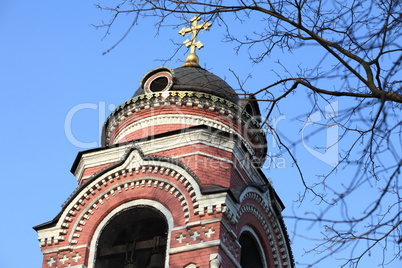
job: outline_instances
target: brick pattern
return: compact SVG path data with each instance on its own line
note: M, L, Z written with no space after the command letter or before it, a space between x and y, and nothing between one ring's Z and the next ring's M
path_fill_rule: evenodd
M249 137L243 132L247 132L247 128L241 128L240 122L236 123L226 120L220 115L214 114L210 115L202 113L194 114L191 112L187 115L184 110L180 115L175 113L171 114L166 114L166 110L161 113L149 118L144 118L141 120L135 120L135 116L128 118L127 121L134 121L125 128L121 127L117 133L117 131L112 133L110 144L113 144L134 139L138 140L142 138L150 138L158 134L170 131L183 129L191 126L204 125L214 129L218 135L222 132L229 133L236 136L241 139L243 144L247 147L249 151L253 151L252 143L244 137Z
M215 128L219 122L222 128L225 125L238 131L240 131L239 126L236 122L216 111L207 109L205 110L198 107L192 107L171 105L165 106L151 106L144 105L145 101L141 101L139 105L143 105L145 108L135 111L128 116L124 116L120 117L114 121L115 127L110 127L111 130L109 140L110 144L116 143L117 141L121 140L121 135L127 135L123 132L129 133L133 132L133 129L140 129L163 124L192 125L192 124L187 123L193 121L196 125L204 124L213 126L210 122L215 121ZM150 132L145 132L144 136L150 134L152 135L152 131ZM196 117L195 121L191 120Z
M106 163L106 164L94 166L95 167L90 167L85 169L83 174L82 177L82 178L87 178L94 175L95 174L100 171L114 164L115 163ZM82 184L86 182L86 180L84 179L79 182L79 184Z
M118 207L133 200L154 200L170 211L172 216L173 228L170 234L170 242L168 255L170 267L206 268L210 267L212 258L223 267L240 267L240 259L241 247L238 241L243 227L251 228L256 234L266 255L268 267L293 267L291 252L287 245L287 234L273 209L269 192L262 193L254 187L249 187L240 194L240 200L225 192L213 193L204 196L200 190L200 185L218 185L230 188L243 189L247 184L258 181L253 177L257 172L254 166L245 166L240 151L244 150L257 157L262 157L264 149L258 148L258 144L265 144L265 137L257 121L238 106L224 99L204 93L186 92L168 92L164 97L156 93L137 96L122 105L109 117L106 127L106 145L155 135L196 125L207 125L227 133L236 133L240 138L241 147L220 147L216 144L200 140L188 144L179 140L177 146L166 146L156 152L154 157L145 157L136 149L131 148L121 161L105 163L104 159L93 157L88 168L81 167L82 175L79 183L84 184L88 178L87 184L77 190L66 205L56 225L40 233L40 244L45 256L41 267L65 267L79 265L87 265L91 242L98 227L102 220ZM179 164L171 159L180 160ZM234 144L235 140L231 140L229 144ZM94 167L94 163L101 163Z
M232 230L225 230L215 225L207 225L190 227L173 231L171 235L171 248L204 244L216 240L221 240L221 247L226 250L220 254L228 254L228 258L223 258L223 267L230 267L239 262L240 247L237 241L240 234L235 232L240 230L243 225L251 226L261 234L265 234L262 239L265 251L269 252L269 259L274 267L281 266L285 267L290 266L289 252L286 246L285 236L269 202L270 198L268 192L264 195L251 191L244 194L238 207L227 208L225 203L210 203L200 206L196 190L184 174L182 174L171 168L167 168L165 163L151 160L152 164L142 160L142 164L133 168L127 164L105 176L99 178L78 195L70 205L70 209L61 220L61 229L58 236L42 240L41 244L44 250L55 249L52 253L45 254L43 267L62 267L63 262L72 264L73 256L78 264L85 264L88 254L84 252L80 255L72 256L74 248L90 244L90 240L97 225L113 208L130 200L141 198L156 200L163 204L172 212L175 222L175 226L185 226L193 223L192 215L201 217L205 220L216 218L220 213L229 222ZM197 266L207 261L199 259L198 249L190 252L194 253L183 252L179 255L188 256L197 255ZM205 256L219 252L218 247L208 246L208 250L203 249ZM241 184L239 176L232 176L220 175L225 181L238 180L237 184ZM217 149L206 146L200 149L211 154L217 154ZM64 253L59 249L69 247L70 254ZM182 263L187 258L180 258L180 263L184 266L192 263ZM172 264L179 262L172 254ZM183 153L191 151L191 147L187 147ZM189 257L193 262L195 257Z
M191 264L195 264L197 268L209 268L210 266L210 255L219 252L219 250L218 246L214 246L216 247L205 248L192 251L184 252L178 254L174 254L170 255L169 263L170 267L181 268L181 267L185 267ZM231 266L225 266L229 268Z
M68 267L78 265L80 264L87 265L87 263L83 262L83 257L87 254L88 250L84 248L77 248L79 249L67 250L61 250L61 251L44 254L44 258L43 260L42 267Z
M209 146L202 144L194 144L189 146L182 146L182 147L158 152L157 155L169 157L174 157L187 165L201 180L201 185L209 185L213 184L225 187L241 187L252 181L247 175L238 161L233 161L235 158L232 153L218 148ZM189 156L185 156L188 154L193 154ZM214 156L215 158L209 157Z
M229 231L224 231L222 232L221 233L221 240L223 245L238 262L240 262L240 254L241 248L239 243L238 242L238 237L235 236L234 233L233 233Z
M260 235L260 241L266 241L264 251L270 255L272 263L276 267L292 267L291 253L287 247L286 238L287 240L287 230L282 228L277 216L268 202L271 198L267 195L264 196L254 191L250 191L243 196L241 207L239 210L239 221L236 223L238 231L243 225L253 226L254 230L258 230Z
M72 249L78 246L89 245L93 233L98 223L114 208L130 200L144 198L158 201L170 210L173 215L175 225L180 226L188 224L193 214L204 218L204 219L216 217L216 214L220 214L224 212L224 203L211 203L210 201L206 207L200 205L197 201L197 190L193 188L194 184L187 179L189 175L182 174L172 169L166 168L163 164L152 161L152 165L145 161L143 165L133 169L127 167L120 170L112 171L110 175L106 175L99 178L79 193L66 209L64 216L60 218L59 228L59 236L48 237L41 240L41 245L44 251L48 251L52 249L57 252L61 248L67 247ZM201 230L194 230L192 234L186 234L193 239L193 244L202 241L210 241L216 237L214 229L205 231ZM53 263L49 256L49 262ZM56 261L56 256L52 258Z
M198 208L196 194L193 187L183 175L173 170L166 169L162 166L145 165L135 170L120 170L109 176L100 179L91 186L86 189L77 196L74 203L70 205L71 208L63 219L59 236L41 240L41 246L56 244L65 240L69 230L73 229L73 238L68 242L72 244L77 244L80 233L85 227L89 219L94 215L97 210L111 199L122 196L121 193L138 189L148 188L161 190L177 199L183 212L181 218L185 219L183 223L187 223L190 216L190 209L194 210ZM125 198L138 198L140 193L134 193L130 197L125 194ZM162 181L154 177L159 177L164 174ZM152 192L148 198L155 198ZM140 192L144 196L144 190ZM116 200L110 203L116 204Z
M161 125L139 126L140 129L136 130L137 131L130 132L129 131L127 135L125 135L125 129L121 130L123 131L118 134L122 134L120 139L113 143L122 143L128 141L134 140L138 140L145 137L152 137L159 134L167 132L172 131L178 130L193 126L194 125L186 124L161 124Z
M108 119L106 131L106 145L112 144L118 133L124 132L124 129L134 122L138 122L142 118L151 118L164 113L172 113L172 116L180 115L183 120L190 119L192 114L214 119L218 122L222 122L237 131L242 136L249 140L249 143L258 145L266 142L265 134L260 128L259 122L240 107L233 103L222 98L201 92L169 91L169 96L161 96L159 92L137 96L127 101L113 112ZM257 145L257 157L261 157L264 150L260 150Z
M187 228L181 230L177 230L173 231L171 235L172 237L171 248L192 245L212 241L219 239L219 231L220 229L219 224L210 225Z

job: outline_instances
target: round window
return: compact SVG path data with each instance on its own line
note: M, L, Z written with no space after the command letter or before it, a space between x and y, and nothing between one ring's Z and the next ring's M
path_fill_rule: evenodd
M162 71L154 74L149 77L146 80L144 84L144 89L145 93L159 92L168 91L172 86L173 82L172 75L170 72L166 71Z

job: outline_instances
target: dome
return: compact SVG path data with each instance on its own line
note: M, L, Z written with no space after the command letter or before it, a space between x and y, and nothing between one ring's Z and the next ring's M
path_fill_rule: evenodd
M167 67L159 67L147 73L142 79L140 88L136 91L133 97L143 94L161 91L187 91L202 92L221 97L235 103L238 103L238 97L233 89L221 78L200 67L192 67L187 66L174 69Z

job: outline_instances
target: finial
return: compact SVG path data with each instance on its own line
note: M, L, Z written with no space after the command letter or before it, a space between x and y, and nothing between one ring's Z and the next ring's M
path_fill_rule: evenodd
M183 42L186 46L186 47L190 47L190 54L186 57L186 61L185 62L182 66L194 66L199 67L199 59L197 55L196 54L196 48L200 49L204 46L200 41L196 41L197 35L201 29L203 29L208 30L208 29L212 24L208 22L204 22L203 24L198 24L198 22L201 18L199 16L195 16L190 20L192 24L190 28L185 28L183 27L179 32L182 36L186 35L186 34L191 32L192 36L191 40L188 39Z

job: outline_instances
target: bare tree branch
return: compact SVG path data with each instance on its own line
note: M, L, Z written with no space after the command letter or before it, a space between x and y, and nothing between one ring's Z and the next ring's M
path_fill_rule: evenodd
M104 27L108 36L111 28L123 14L133 14L134 18L126 33L108 52L122 42L140 18L153 18L158 32L164 26L176 27L186 22L186 18L197 15L225 29L223 40L230 43L238 53L245 50L253 63L264 64L264 60L278 53L288 51L294 54L301 53L308 47L314 47L317 53L311 56L294 71L294 62L277 62L279 68L273 72L279 77L275 82L269 81L261 88L248 91L241 70L231 70L239 84L239 96L246 98L250 96L266 105L262 127L272 134L290 158L300 178L303 189L297 204L298 210L285 218L295 223L295 237L304 237L296 231L306 224L320 228L315 239L316 245L306 252L319 254L315 262L306 264L311 267L334 255L342 267L357 267L372 251L383 252L382 261L377 264L382 266L401 259L402 230L401 221L402 201L400 176L402 165L402 125L401 121L402 87L402 2L394 0L371 1L367 0L336 0L332 1L312 0L281 0L273 1L241 0L237 1L221 0L188 1L170 0L121 0L120 4L110 7L99 4L97 8L110 12L110 21L99 26ZM305 174L312 168L303 166L298 156L293 150L301 147L306 140L313 140L320 131L324 132L335 126L340 130L337 141L315 149L326 151L339 146L337 161L326 173L311 178ZM295 128L295 132L300 132L307 123L315 126L317 130L298 138L289 139L270 125L270 118L285 107L294 96L299 100L301 111L298 118L304 125L300 128ZM245 33L232 27L232 22L240 22L245 25L251 25ZM315 207L306 202L310 194L320 205ZM333 108L332 103L342 99L343 108ZM318 112L323 121L317 122L311 119ZM174 21L174 25L167 25L167 21Z

